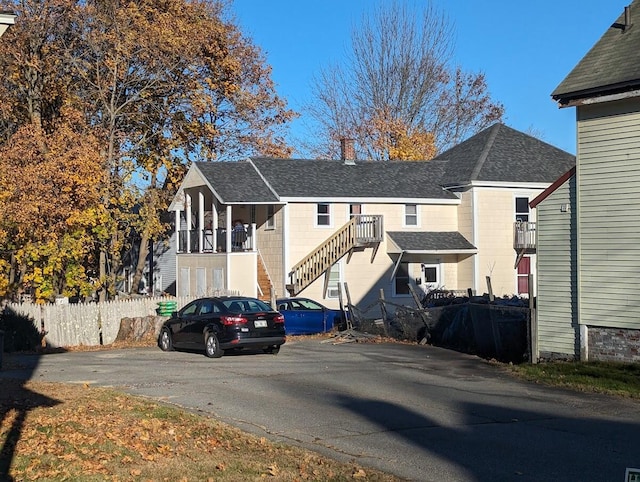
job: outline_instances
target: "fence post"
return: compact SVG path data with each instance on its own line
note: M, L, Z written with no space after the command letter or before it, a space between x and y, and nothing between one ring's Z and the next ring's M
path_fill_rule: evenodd
M425 333L422 339L418 343L422 345L427 344L429 336L428 324L428 320L424 309L421 304L418 296L414 288L411 284L407 284L409 290L416 304L417 310L423 323L425 327Z
M535 305L535 299L533 295L533 274L528 274L529 298L529 305L530 327L530 340L531 362L533 364L537 364L539 356L537 320L537 313Z
M385 336L389 336L388 323L389 323L388 314L386 309L384 293L384 289L380 287L380 305L383 323L384 330L385 332Z

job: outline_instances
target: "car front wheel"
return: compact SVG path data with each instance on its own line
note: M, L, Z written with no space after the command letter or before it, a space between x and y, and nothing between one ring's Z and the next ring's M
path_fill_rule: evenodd
M205 348L205 352L207 357L214 358L219 358L223 356L224 352L221 348L217 336L213 333L209 333L206 337Z
M173 351L173 344L171 334L168 328L163 328L160 335L159 344L161 350L166 351Z

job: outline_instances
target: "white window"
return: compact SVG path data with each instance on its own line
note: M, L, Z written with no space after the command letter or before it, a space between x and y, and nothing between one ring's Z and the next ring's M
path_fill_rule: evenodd
M515 221L528 222L529 220L529 199L526 197L515 197Z
M212 285L215 294L220 291L224 289L224 272L222 268L213 268L212 277L213 282Z
M404 227L418 227L418 206L415 204L406 204L404 207Z
M206 269L197 267L196 270L196 297L202 297L206 295Z
M268 205L267 208L267 213L266 218L265 229L267 229L272 230L276 228L275 219L275 210L273 205Z
M339 294L340 286L342 275L342 270L341 263L338 262L332 266L329 272L329 278L327 288L327 298L339 298Z
M331 226L331 219L330 204L326 203L318 203L316 206L316 226L329 227Z
M395 277L393 281L393 292L394 296L405 296L410 294L409 288L408 286L410 281L409 272L409 263L402 262L399 266L396 272Z
M180 268L180 281L179 288L180 296L191 296L190 289L190 268L186 267L182 267L184 268Z

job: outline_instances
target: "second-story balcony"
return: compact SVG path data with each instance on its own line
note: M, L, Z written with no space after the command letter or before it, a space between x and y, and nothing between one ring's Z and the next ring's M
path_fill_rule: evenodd
M523 251L526 253L534 253L536 250L536 222L530 222L518 221L514 223L514 249L517 251Z
M178 253L216 253L256 251L256 228L255 224L248 224L244 226L244 231L240 230L232 229L230 234L231 242L227 250L227 228L219 228L215 230L208 229L178 230Z

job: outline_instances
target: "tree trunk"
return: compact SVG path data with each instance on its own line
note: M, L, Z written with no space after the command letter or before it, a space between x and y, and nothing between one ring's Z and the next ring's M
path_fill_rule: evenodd
M146 263L146 261L149 251L149 238L148 234L143 234L141 238L139 249L138 258L136 267L131 288L131 292L137 293L139 284L140 284Z
M106 276L106 254L103 248L100 252L99 263L99 274L100 286L98 294L98 298L99 302L106 302L106 288L105 284Z

